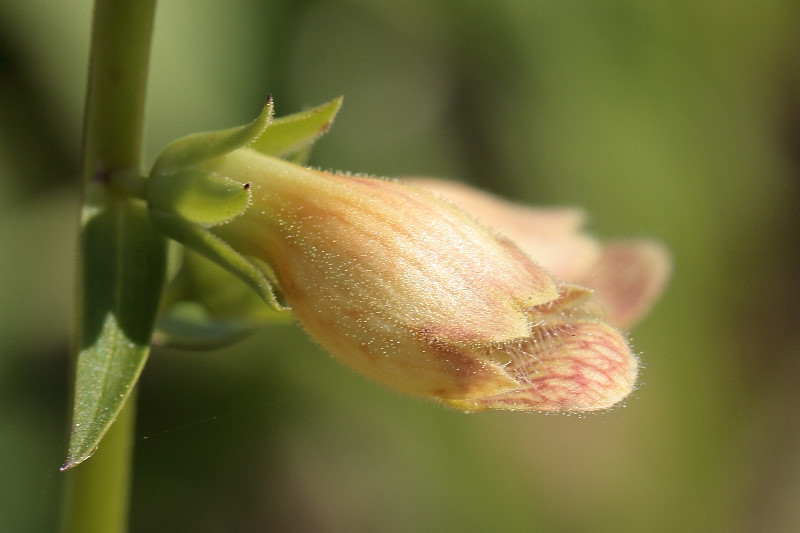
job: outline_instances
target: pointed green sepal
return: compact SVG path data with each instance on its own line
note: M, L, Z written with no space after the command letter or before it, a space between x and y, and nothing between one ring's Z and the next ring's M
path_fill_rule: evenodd
M152 226L143 203L137 200L118 199L84 207L82 238L82 320L80 332L80 350L77 359L72 429L67 459L62 469L69 469L91 456L125 404L141 372L147 357L166 268L166 240Z
M167 176L198 167L207 162L218 158L236 149L247 145L255 140L273 120L274 106L272 98L269 96L260 115L252 122L246 125L217 131L192 134L174 141L159 154L151 172L151 176Z
M202 226L191 222L174 213L151 209L151 216L155 225L168 236L183 244L188 248L202 255L235 275L256 291L260 297L277 311L288 313L288 309L280 303L279 299L274 291L272 282L262 269L257 267L254 263L241 255L219 238Z
M264 154L289 159L291 156L301 154L305 159L312 144L329 129L342 104L343 98L339 97L329 102L314 108L273 120L248 147Z
M265 303L259 295L232 273L191 250L184 248L182 266L166 289L163 308L158 321L154 340L158 345L187 349L215 349L232 344L253 333L266 324L290 323L294 319L290 313L277 311Z

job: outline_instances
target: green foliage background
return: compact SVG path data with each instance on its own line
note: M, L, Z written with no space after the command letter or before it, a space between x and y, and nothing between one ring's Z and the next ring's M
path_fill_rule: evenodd
M645 365L639 389L623 408L585 418L501 413L464 415L375 386L330 359L294 326L274 326L234 348L208 354L154 349L141 383L132 522L133 532L300 531L340 532L471 531L778 531L800 530L800 332L797 307L800 273L800 5L791 0L646 2L617 0L459 2L454 0L248 1L170 0L158 6L146 129L148 163L168 141L187 133L236 125L253 119L271 92L281 115L345 94L345 105L333 130L314 150L314 165L382 175L422 174L456 177L520 201L545 205L578 205L591 213L591 230L600 237L653 236L668 243L675 255L674 277L662 302L631 335ZM4 0L0 4L0 470L0 531L51 532L57 523L67 433L68 359L78 200L78 167L91 7L88 1Z

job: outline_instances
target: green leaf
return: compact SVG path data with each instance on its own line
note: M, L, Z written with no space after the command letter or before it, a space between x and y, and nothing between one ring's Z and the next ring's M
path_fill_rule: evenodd
M267 155L285 158L302 152L307 149L322 135L329 129L342 104L343 98L339 97L330 102L311 109L274 120L266 126L259 136L248 147Z
M137 381L147 357L166 267L166 241L150 223L145 205L141 201L109 197L84 208L81 249L82 269L82 321L80 329L80 348L76 369L76 384L72 430L67 461L61 469L68 469L90 457L122 408Z

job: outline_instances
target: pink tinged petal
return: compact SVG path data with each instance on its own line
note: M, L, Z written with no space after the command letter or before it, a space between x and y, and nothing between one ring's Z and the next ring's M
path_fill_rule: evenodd
M483 398L473 401L473 410L495 409L524 410L547 412L583 412L610 408L630 394L635 384L637 373L637 361L623 335L604 322L593 320L584 320L565 325L536 327L531 340L517 347L518 353L513 371L520 373L519 381L520 387L512 391Z
M670 276L671 264L670 255L666 248L659 243L651 241L614 242L606 245L598 262L588 270L579 282L595 290L597 302L603 310L605 320L621 327L629 327L642 318L651 308L662 292Z
M590 309L579 304L590 296L590 292L580 287L565 286L565 297L555 303L532 311L531 336L518 343L510 343L491 353L489 357L509 359L504 370L517 381L517 387L509 391L468 400L443 400L454 407L469 411L478 411L491 409L552 412L583 412L610 408L630 394L635 385L638 369L638 361L623 334L606 323L592 317Z

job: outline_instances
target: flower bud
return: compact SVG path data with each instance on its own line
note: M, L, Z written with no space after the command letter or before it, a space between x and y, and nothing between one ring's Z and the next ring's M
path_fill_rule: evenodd
M161 154L152 172L147 197L152 219L166 234L236 274L276 308L289 309L309 334L335 357L362 374L395 389L439 401L461 410L587 411L608 408L627 396L635 386L638 362L623 334L603 320L601 308L591 304L593 290L559 280L531 258L542 261L563 280L580 281L588 267L603 260L600 244L575 232L580 220L576 212L529 213L484 201L476 202L475 216L491 218L492 204L507 214L520 214L517 233L508 230L505 235L531 237L522 247L484 227L464 210L424 189L394 181L320 172L269 155L301 150L327 128L342 101L338 100L295 117L272 121L271 100L258 120L241 128L196 135L175 142ZM626 306L629 316L640 312L636 306ZM604 263L609 269L619 267L617 260ZM624 253L613 256L624 262Z
M421 190L395 182L314 171L242 148L203 167L205 172L242 182L251 195L251 206L231 221L209 230L247 260L268 269L283 300L310 335L337 358L363 374L400 391L440 400L462 410L507 409L547 411L583 411L610 407L629 393L635 382L638 363L623 335L591 314L585 304L592 292L580 287L560 284L509 241L495 236L459 210Z

